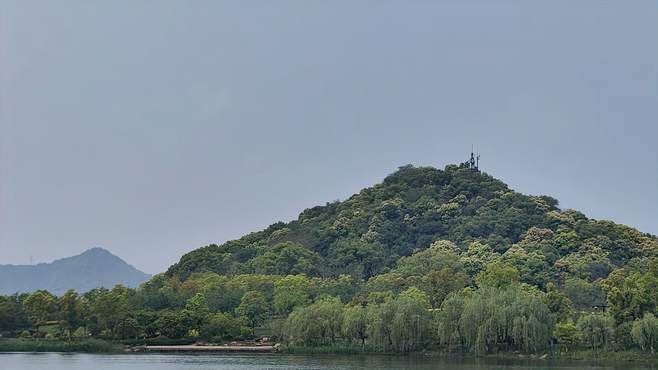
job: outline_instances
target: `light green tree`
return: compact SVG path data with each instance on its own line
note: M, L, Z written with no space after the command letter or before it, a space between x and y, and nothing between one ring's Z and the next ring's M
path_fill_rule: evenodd
M649 351L653 354L658 340L658 319L651 313L646 313L642 318L634 321L632 326L631 333L633 340L642 350Z
M345 337L349 339L350 342L356 341L360 341L363 348L365 345L365 341L367 338L367 311L363 306L359 305L345 307L343 322L342 332Z
M264 295L258 291L247 291L241 299L240 304L235 311L238 316L243 316L247 318L252 331L259 325L261 325L267 316L268 310L268 304Z
M572 322L563 322L556 324L553 336L557 339L558 344L567 352L572 348L578 344L582 339L582 335L580 331L576 325Z
M582 333L583 339L583 343L592 349L605 348L609 347L614 337L614 319L608 315L592 313L581 316L576 323Z
M53 317L56 313L57 309L57 298L46 290L37 290L26 298L23 302L23 307L31 323L38 328Z
M59 315L59 323L60 329L68 338L70 340L74 331L77 329L81 321L81 312L80 303L78 299L78 294L73 290L68 290L58 299Z
M475 279L478 286L481 287L493 287L498 288L507 286L519 282L519 272L517 269L510 265L500 261L493 261L487 265L485 269L477 275Z
M295 307L307 304L309 300L310 290L310 280L304 275L289 275L282 278L275 283L274 296L274 307L277 313L282 314L286 314L292 311Z

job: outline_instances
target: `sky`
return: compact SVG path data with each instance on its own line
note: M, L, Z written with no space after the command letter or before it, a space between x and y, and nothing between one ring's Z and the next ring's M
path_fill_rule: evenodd
M473 144L481 155L480 168L522 193L557 197L562 208L576 208L592 218L607 219L658 235L658 2L652 0L616 1L507 1L503 0L405 1L209 1L69 1L0 0L0 264L42 262L77 254L91 247L102 246L149 274L163 271L184 253L210 243L222 243L276 222L295 219L303 209L346 197L376 183L404 164L439 167L466 160Z

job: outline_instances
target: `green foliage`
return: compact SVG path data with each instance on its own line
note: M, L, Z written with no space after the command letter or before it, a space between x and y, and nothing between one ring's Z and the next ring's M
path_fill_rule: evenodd
M212 244L186 254L164 274L156 275L136 290L118 286L111 289L99 288L79 295L70 290L58 298L45 291L0 298L0 336L83 338L106 338L116 340L214 340L251 339L264 329L288 339L288 348L329 346L356 350L407 352L439 347L452 351L492 352L505 351L537 352L556 342L566 351L578 351L583 345L591 350L640 348L652 352L654 315L658 310L658 238L608 221L591 220L575 210L560 210L556 199L545 196L528 196L513 191L489 175L459 166L448 166L443 170L426 167L403 166L380 183L343 200L304 210L295 221L278 222L263 230L220 245Z
M655 293L658 288L658 277L652 272L643 273L626 271L621 269L615 269L602 283L603 289L607 296L608 309L613 316L618 322L631 321L637 318L641 318L645 312L655 312L658 298Z
M583 343L592 349L605 348L609 347L614 337L614 319L608 315L598 314L585 314L578 319L577 324L578 327L582 333L583 339Z
M246 332L250 331L248 327L248 318L240 316L236 317L228 313L214 313L209 315L203 326L201 327L200 334L207 338L212 338L220 340L225 340L238 339Z
M578 327L572 322L562 322L556 324L554 332L554 336L557 340L561 347L566 350L573 349L582 339L582 335Z
M184 336L188 332L190 327L187 321L187 317L181 313L164 311L160 313L158 318L156 322L156 326L160 335L170 338L180 338Z
M651 313L646 313L642 318L634 321L632 326L631 335L635 343L639 345L642 350L649 351L653 354L658 340L658 319Z
M481 272L476 276L475 281L479 287L492 287L499 288L511 285L519 281L519 271L511 265L498 261L493 261L486 266L485 270Z
M23 306L29 320L37 327L54 318L57 310L57 304L56 297L44 290L38 290L27 297L23 302Z
M197 293L191 298L187 301L185 306L181 314L185 316L185 320L189 325L188 329L198 330L203 325L204 321L210 312L208 306L205 296L201 293Z
M367 311L363 306L359 305L345 307L344 311L342 331L343 336L349 340L350 344L354 342L359 342L363 348L367 337L367 327L368 323L367 318Z
M286 274L318 274L318 270L320 258L317 254L300 244L289 242L274 244L271 248L265 248L266 251L249 261L254 271L257 274L281 275Z
M395 311L393 318L391 330L391 344L394 351L405 353L421 349L430 334L431 324L431 316L428 310L430 307L429 299L425 293L414 287L408 289L404 292L394 301Z
M334 345L339 336L343 322L343 312L344 308L340 300L335 297L325 297L308 306L296 308L287 319L284 328L284 334L289 342L296 344L306 346Z
M465 347L465 339L463 333L463 328L460 324L460 320L466 304L470 301L473 291L469 289L466 289L461 291L452 293L442 302L441 308L438 312L436 319L438 339L439 343L445 346L450 350L456 348L460 349Z
M0 296L0 332L9 331L17 331L29 327L28 317L25 311L21 305L20 298L17 294L10 296Z
M252 329L252 330L257 326L263 323L268 313L268 309L269 305L264 295L258 291L249 291L245 293L241 299L240 305L235 310L236 314L247 318Z
M572 303L573 307L578 310L590 310L603 307L606 305L606 296L601 287L599 282L595 282L593 283L586 280L574 277L572 277L565 280L563 288L564 292Z
M80 303L78 299L78 294L73 290L69 290L58 299L59 313L59 324L62 331L68 334L69 338L72 336L72 332L81 324L81 310Z
M563 321L567 320L570 316L572 312L572 307L570 299L556 287L552 282L547 285L547 291L545 295L543 295L542 300L547 306L552 314L553 314L558 321Z
M291 312L295 307L303 305L309 301L310 295L310 280L304 275L289 275L275 282L274 298L274 307L277 313L285 314Z
M517 286L513 285L506 288L485 288L478 290L466 304L462 313L459 324L462 329L465 345L477 352L486 352L515 349L528 352L542 350L549 345L553 329L554 318L547 306L534 296L525 292Z

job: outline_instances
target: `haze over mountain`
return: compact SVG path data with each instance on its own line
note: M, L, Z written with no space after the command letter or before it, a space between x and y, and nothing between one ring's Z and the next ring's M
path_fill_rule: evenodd
M151 275L144 273L103 248L92 248L78 255L64 258L48 263L41 263L34 265L0 265L0 294L6 295L16 293L31 292L41 289L45 289L56 295L61 295L69 289L74 289L78 292L85 292L98 287L105 287L110 288L118 284L134 287L149 279Z

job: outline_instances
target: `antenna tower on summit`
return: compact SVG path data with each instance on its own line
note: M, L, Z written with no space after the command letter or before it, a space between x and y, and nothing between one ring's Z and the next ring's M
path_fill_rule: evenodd
M480 156L479 154L475 155L474 152L473 147L472 145L471 155L470 153L470 158L466 163L467 167L472 170L477 171L479 171L479 160Z

